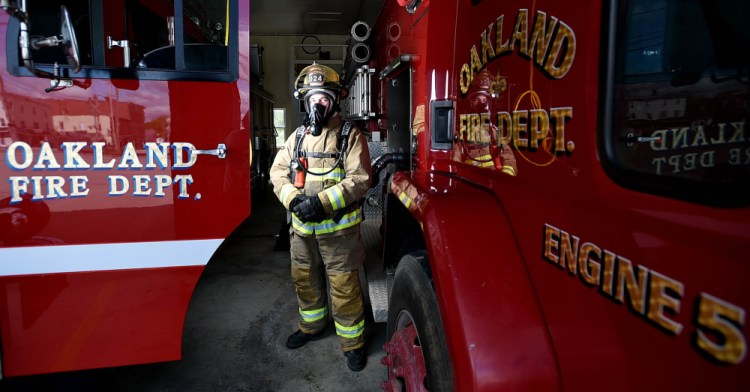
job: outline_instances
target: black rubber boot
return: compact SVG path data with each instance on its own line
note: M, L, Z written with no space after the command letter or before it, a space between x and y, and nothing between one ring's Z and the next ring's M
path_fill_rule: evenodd
M309 341L321 336L323 334L324 330L317 332L313 334L309 334L305 333L300 330L298 330L288 337L286 344L287 348L291 349L295 349L303 346Z
M347 359L347 365L349 369L353 371L358 372L364 369L366 365L367 360L367 356L363 348L359 348L357 349L351 350L344 353Z

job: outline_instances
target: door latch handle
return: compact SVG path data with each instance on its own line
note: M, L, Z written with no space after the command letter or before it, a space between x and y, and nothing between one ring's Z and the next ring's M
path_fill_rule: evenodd
M123 51L125 67L130 67L130 53L129 42L127 39L119 40L114 40L111 36L107 36L107 43L108 49L112 49L114 47L122 47Z
M223 159L226 157L226 145L222 143L218 145L216 149L206 150L193 150L192 152L197 155L199 154L210 155L218 156L218 158Z

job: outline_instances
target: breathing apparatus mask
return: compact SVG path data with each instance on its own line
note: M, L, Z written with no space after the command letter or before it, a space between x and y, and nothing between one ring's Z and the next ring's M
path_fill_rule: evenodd
M328 106L318 103L311 104L309 98L306 98L306 104L307 114L304 121L304 125L310 127L310 133L314 136L319 136L322 132L323 127L327 126L329 120L333 115L336 112L340 110L337 104L331 100L331 96L327 93L323 93L329 100ZM321 93L317 91L313 91L307 94L308 97Z

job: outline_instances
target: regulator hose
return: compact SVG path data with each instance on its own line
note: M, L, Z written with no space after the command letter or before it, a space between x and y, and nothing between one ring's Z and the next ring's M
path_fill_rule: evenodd
M388 153L382 155L374 160L371 165L372 168L373 178L370 188L375 188L378 184L380 180L380 174L389 164L394 163L400 163L404 162L404 153Z

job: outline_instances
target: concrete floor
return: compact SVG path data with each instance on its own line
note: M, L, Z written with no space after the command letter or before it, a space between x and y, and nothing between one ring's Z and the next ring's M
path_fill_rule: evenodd
M334 330L330 325L324 337L296 350L285 348L286 337L296 329L297 306L290 274L288 250L274 251L285 212L269 190L254 198L252 216L245 225L236 232L207 267L195 291L186 320L183 341L183 357L181 361L58 374L11 378L0 381L0 391L187 391L379 391L381 382L386 379L386 369L379 361L385 354L382 347L385 340L386 325L372 322L372 316L368 311L366 325L368 360L367 368L357 374L348 370Z

